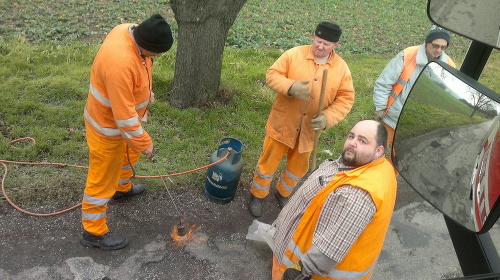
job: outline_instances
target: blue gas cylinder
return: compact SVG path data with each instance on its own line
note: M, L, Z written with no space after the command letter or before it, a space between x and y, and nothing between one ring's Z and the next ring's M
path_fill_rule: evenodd
M240 140L231 137L227 137L220 140L218 149L214 151L210 158L210 164L216 162L224 157L228 154L227 158L220 162L208 168L205 183L204 194L211 200L218 203L225 204L229 202L234 198L240 178L243 167L242 150L244 146Z

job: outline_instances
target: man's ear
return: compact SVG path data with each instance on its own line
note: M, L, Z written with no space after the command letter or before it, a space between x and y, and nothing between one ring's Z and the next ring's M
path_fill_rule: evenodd
M377 147L375 151L375 158L378 158L384 155L385 154L385 150L383 146L381 145Z

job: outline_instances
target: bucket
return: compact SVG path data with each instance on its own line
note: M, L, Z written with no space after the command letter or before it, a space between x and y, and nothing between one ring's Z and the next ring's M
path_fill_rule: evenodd
M210 160L210 164L216 162L224 157L228 154L227 158L220 162L209 167L206 175L204 192L207 197L212 201L223 204L229 203L234 198L240 178L243 167L242 150L244 146L240 140L231 137L227 137L220 140L218 149L212 153Z

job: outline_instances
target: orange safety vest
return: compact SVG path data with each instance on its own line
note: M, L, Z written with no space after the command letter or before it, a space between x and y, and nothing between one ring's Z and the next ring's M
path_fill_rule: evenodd
M420 46L413 46L407 48L403 50L403 70L399 77L397 82L393 86L392 91L389 96L387 105L385 113L387 112L397 97L402 91L405 86L406 86L416 67L416 59L418 51ZM445 54L447 63L455 68L455 64L447 54Z
M337 173L333 180L314 197L304 213L284 254L283 262L280 266L283 272L286 268L288 263L295 263L299 261L300 257L308 252L312 247L315 229L322 211L322 207L328 196L340 186L351 185L364 189L369 193L375 204L377 209L372 220L353 244L341 262L331 269L328 275L323 277L315 275L311 277L316 280L349 279L367 279L371 276L377 259L381 251L387 230L389 226L394 206L396 195L397 183L393 166L383 157L375 161L347 172Z

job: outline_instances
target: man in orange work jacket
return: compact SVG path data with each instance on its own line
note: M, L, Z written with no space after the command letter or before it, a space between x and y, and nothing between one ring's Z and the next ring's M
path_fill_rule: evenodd
M455 68L455 64L449 56L445 52L450 43L451 37L449 31L433 25L423 45L409 47L400 52L388 63L375 82L373 99L375 108L374 115L374 119L381 122L385 126L388 131L388 147L392 144L395 132L396 125L403 106L414 83L428 62L434 60L439 60L444 62Z
M350 111L354 102L354 88L350 70L345 62L334 50L338 47L342 30L336 23L322 22L317 25L313 38L312 45L298 46L283 53L267 71L266 78L267 85L277 93L266 126L266 135L264 140L263 149L254 172L250 190L251 196L249 206L250 213L255 217L260 217L262 210L262 201L269 193L271 184L275 173L284 156L286 155L286 164L281 172L276 184L278 204L282 208L296 185L307 172L309 165L309 159L315 142L315 131L331 128L342 120ZM317 115L320 103L320 97L324 69L328 69L323 105L321 114Z
M159 56L170 49L173 43L172 33L169 25L161 15L155 14L140 24L121 24L112 29L103 42L96 56L91 69L89 93L84 113L87 142L90 150L88 175L82 205L82 222L84 231L80 241L85 246L101 248L107 250L120 249L127 245L127 239L122 235L109 231L106 221L107 204L112 199L118 201L143 193L145 189L145 185L135 185L131 183L133 171L141 153L150 158L153 153L153 143L151 138L141 125L141 121L146 117L148 105L155 100L152 88L152 56Z
M274 235L273 264L272 280L302 279L369 279L373 272L376 261L382 249L385 237L392 215L396 197L397 183L394 169L384 156L387 139L387 132L383 125L373 120L364 120L357 123L351 130L344 144L341 156L335 160L331 159L324 162L311 174L282 210L273 225L276 230Z

